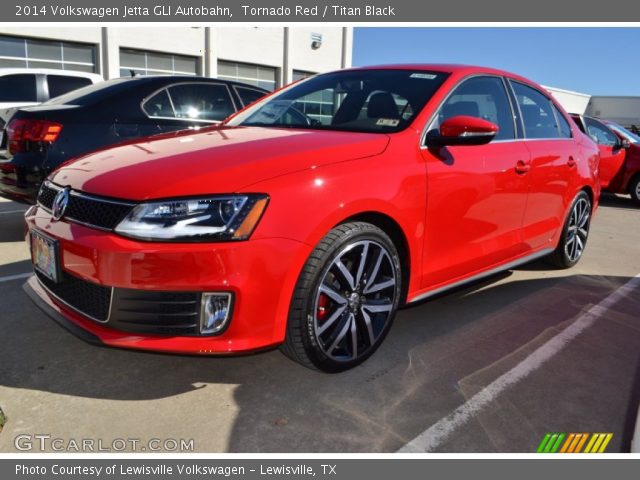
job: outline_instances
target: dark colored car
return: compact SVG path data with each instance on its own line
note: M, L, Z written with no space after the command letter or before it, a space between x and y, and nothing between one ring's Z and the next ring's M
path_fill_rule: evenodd
M571 115L582 131L588 135L598 146L601 156L599 172L600 183L603 190L613 193L630 194L632 199L636 204L640 204L640 138L622 126L611 121L580 115Z
M217 123L266 94L266 90L245 84L201 77L179 76L152 76L114 79L68 93L37 106L17 109L8 123L3 141L6 150L0 157L0 196L28 203L35 203L38 190L45 177L65 161L103 147L141 137L184 129L208 126Z

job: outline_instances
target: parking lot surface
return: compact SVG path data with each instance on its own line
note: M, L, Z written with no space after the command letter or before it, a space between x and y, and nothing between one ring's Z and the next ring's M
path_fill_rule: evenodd
M362 366L338 375L320 374L297 365L275 351L244 357L222 358L174 356L103 348L86 344L53 322L29 301L21 286L30 270L28 249L23 240L22 215L26 207L6 201L0 203L0 405L8 420L0 435L0 452L14 452L18 435L48 435L62 440L63 449L70 440L96 439L111 447L114 439L137 439L143 451L150 439L192 439L195 452L392 452L399 451L473 452L534 452L546 432L613 432L607 452L628 451L640 397L640 211L625 197L606 196L593 222L588 248L577 268L555 272L539 261L399 312L395 324L379 351Z

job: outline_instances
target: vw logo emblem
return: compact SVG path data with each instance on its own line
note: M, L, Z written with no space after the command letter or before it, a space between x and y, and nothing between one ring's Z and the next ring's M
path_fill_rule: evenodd
M54 221L60 220L64 214L69 203L70 187L66 187L58 192L55 197L53 202L52 209L52 216Z

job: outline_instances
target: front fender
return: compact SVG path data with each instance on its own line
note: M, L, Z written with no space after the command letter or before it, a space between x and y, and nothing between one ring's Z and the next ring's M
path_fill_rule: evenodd
M388 151L381 155L308 169L257 183L243 189L247 192L262 192L270 195L270 202L252 238L286 238L301 242L314 248L332 228L350 218L367 213L375 213L389 217L399 226L405 236L411 273L420 272L422 249L425 229L426 191L426 176L424 162L416 151L408 155L393 155ZM418 276L412 274L409 284L411 290Z

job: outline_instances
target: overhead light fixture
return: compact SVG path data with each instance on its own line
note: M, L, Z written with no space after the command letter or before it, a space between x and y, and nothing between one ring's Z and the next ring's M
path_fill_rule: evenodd
M315 50L319 49L321 46L323 41L323 37L322 34L318 33L311 33L311 48Z

